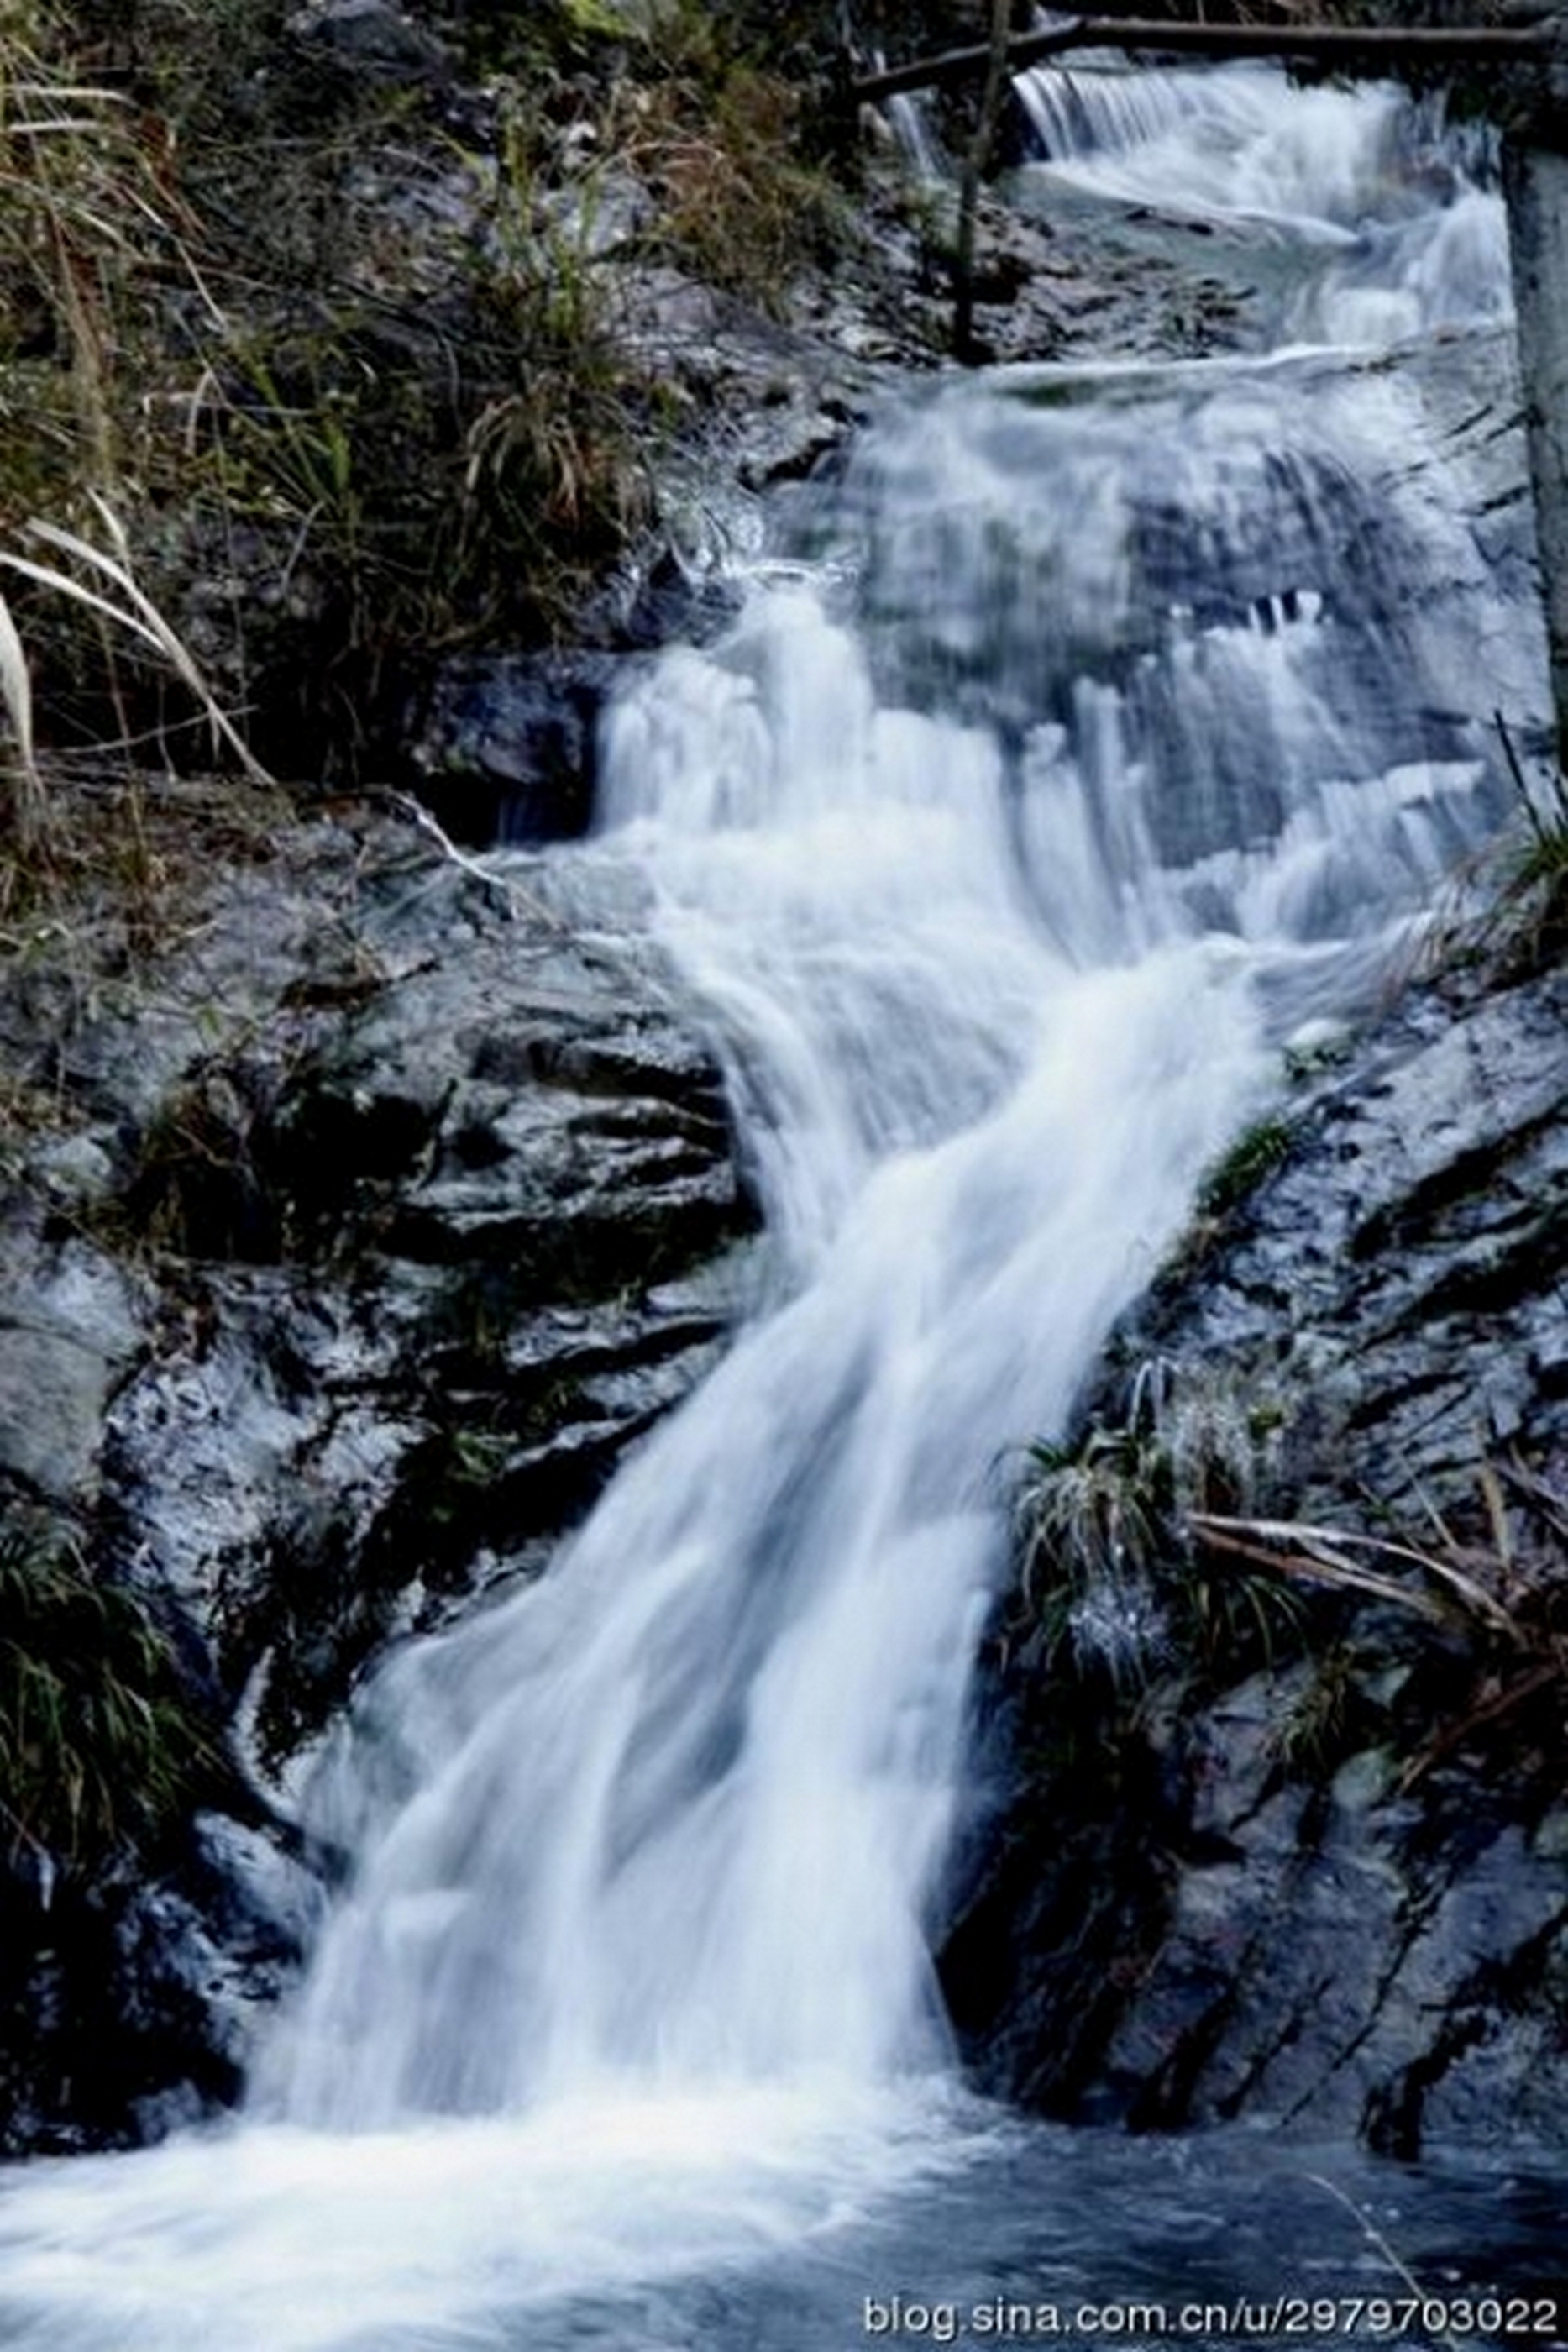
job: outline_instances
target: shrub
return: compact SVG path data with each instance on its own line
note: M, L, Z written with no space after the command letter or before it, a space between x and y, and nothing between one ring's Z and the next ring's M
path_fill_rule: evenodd
M277 772L354 782L392 761L429 669L458 646L543 643L565 632L650 519L648 460L680 398L617 330L624 267L654 257L773 305L806 250L838 231L838 200L804 155L811 125L793 79L758 63L754 44L815 58L831 13L820 4L729 12L687 0L557 0L524 10L492 0L427 12L455 58L487 85L465 89L439 61L390 82L299 37L277 0L0 0L0 377L25 427L0 437L0 547L37 517L102 544L89 494L106 501L125 529L122 560ZM65 604L11 581L17 632L32 660L36 734L45 746L158 734L166 756L193 761L168 733L168 682L146 638L115 636L89 603ZM36 770L20 740L10 791L14 825L37 815ZM601 197L640 188L619 239L600 235ZM71 33L94 58L90 76L73 61Z

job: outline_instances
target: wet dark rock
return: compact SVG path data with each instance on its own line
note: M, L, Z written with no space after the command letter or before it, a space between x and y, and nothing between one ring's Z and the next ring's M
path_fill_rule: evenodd
M389 0L311 0L287 21L288 34L314 58L381 82L419 85L450 70L446 52L434 37Z
M469 846L535 847L583 835L593 824L600 768L600 723L608 702L632 680L639 656L675 639L701 643L734 619L743 594L736 582L716 572L694 568L667 548L626 579L610 583L584 622L587 635L608 641L597 647L458 656L441 666L416 717L409 759L413 788L452 840ZM808 417L801 445L781 458L776 435L741 465L747 480L788 472L806 444L816 454L843 441L848 412L828 419L804 396L789 411Z
M495 893L430 854L390 876L383 908L401 940L398 963L332 1013L292 1022L286 1053L268 1062L243 1150L273 1225L273 1249L183 1261L183 1328L118 1396L104 1433L122 1511L154 1546L184 1601L213 1617L222 1678L236 1698L266 1654L275 1660L255 1715L262 1752L274 1760L325 1721L361 1664L393 1630L431 1619L438 1596L461 1593L481 1555L497 1559L557 1530L588 1506L622 1446L694 1380L727 1316L721 1281L700 1313L670 1314L652 1295L664 1281L704 1268L747 1225L715 1067L664 1005L650 961L583 946L537 904ZM415 877L430 897L415 927L405 897ZM372 882L361 961L379 926ZM416 927L430 952L411 954Z
M637 582L635 596L616 622L617 639L630 650L652 651L675 641L702 644L715 636L736 617L745 594L738 583L720 572L695 571L667 549L651 562Z
M1288 1159L1195 1271L1169 1276L1118 1347L1122 1360L1177 1345L1188 1360L1254 1367L1290 1403L1286 1473L1304 1512L1331 1507L1359 1490L1397 1504L1425 1480L1436 1500L1472 1486L1479 1454L1494 1445L1520 1444L1547 1464L1560 1463L1568 1442L1568 1411L1548 1371L1568 1331L1568 1301L1554 1276L1568 1249L1568 1059L1563 1042L1568 985L1552 977L1478 1000L1452 1019L1439 999L1419 1001L1374 1043L1359 1078L1331 1089L1310 1114Z
M110 1397L135 1359L141 1339L135 1278L110 1255L78 1238L48 1234L45 1220L27 1203L13 1201L0 1241L7 1277L0 1295L0 1472L53 1501L92 1497L96 1490L104 1417Z
M987 1666L993 1815L974 1832L942 1963L956 2021L981 2084L1056 2116L1167 2129L1245 2116L1412 2157L1431 2143L1563 2145L1568 2107L1568 1843L1563 1644L1568 1612L1561 1517L1568 1487L1568 1403L1560 1372L1568 1332L1568 979L1552 975L1499 991L1417 994L1303 1110L1283 1162L1222 1215L1207 1222L1119 1334L1082 1406L1082 1427L1121 1425L1141 1366L1193 1394L1224 1385L1270 1427L1260 1512L1458 1554L1514 1621L1484 1625L1458 1607L1437 1623L1406 1603L1299 1586L1303 1612L1264 1654L1257 1635L1233 1630L1206 1655L1149 1656L1131 1680L1032 1658L1027 1620L1015 1612ZM1379 1556L1416 1598L1441 1591L1441 1580ZM1245 1575L1235 1558L1208 1560L1208 1574Z
M46 1913L7 1890L8 1930L0 1970L0 2016L5 2029L0 2050L0 2151L68 2153L93 2147L133 2145L158 2135L161 2100L183 2106L186 2120L207 2100L233 2097L237 2083L171 1969L193 1949L193 1918L170 1893L150 1907L123 1885L66 1895Z
M475 658L448 666L436 680L412 756L421 797L455 840L473 845L532 845L580 836L591 823L598 761L598 728L601 709L626 663L610 653L546 654Z
M717 1070L676 1009L656 955L582 937L528 890L463 867L411 823L351 808L295 831L267 861L225 875L154 982L75 1025L67 1108L89 1121L87 1160L47 1133L22 1159L0 1229L0 1500L51 1509L98 1574L131 1577L176 1644L183 1675L229 1748L195 1800L206 1808L138 1862L76 1868L20 1841L7 1861L0 1988L0 2147L82 2146L143 2137L235 2091L256 2018L298 1958L330 1857L308 1853L289 1828L278 1775L342 1706L357 1675L396 1634L434 1624L485 1586L538 1572L553 1538L588 1509L626 1445L688 1391L719 1346L736 1298L735 1249L754 1221L735 1169Z

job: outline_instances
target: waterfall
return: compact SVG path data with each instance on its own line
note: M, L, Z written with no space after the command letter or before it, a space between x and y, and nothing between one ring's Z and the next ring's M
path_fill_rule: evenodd
M880 2080L943 2056L923 1930L956 1791L968 1659L1003 1549L1001 1448L1058 1424L1094 1345L1177 1232L1198 1172L1263 1096L1270 1034L1344 996L1348 964L1496 822L1485 698L1467 709L1458 638L1512 644L1452 512L1375 481L1370 451L1404 438L1381 377L1321 383L1308 417L1297 371L1203 389L1134 380L1124 401L1040 402L1061 382L1027 372L900 406L810 520L818 565L780 564L722 645L672 652L610 717L599 858L632 858L654 887L660 929L728 1055L789 1294L630 1468L549 1579L399 1665L354 1736L375 1746L439 1721L411 1800L372 1833L273 2081L286 2114L354 2128L419 2112L509 2112L591 2081Z
M658 659L609 716L599 832L535 883L570 893L610 867L644 877L657 929L722 1053L769 1233L767 1298L716 1373L641 1447L547 1576L385 1665L319 1778L317 1826L352 1843L356 1870L233 2137L39 2176L0 2206L0 2304L29 2347L180 2348L209 2332L266 2350L551 2342L542 2305L740 2261L844 2223L907 2176L957 2162L993 2130L956 2088L926 1943L963 1776L971 1657L1007 1559L1009 1448L1060 1427L1097 1345L1179 1234L1199 1173L1279 1083L1280 1046L1301 1020L1364 1000L1441 877L1495 826L1503 795L1488 745L1494 705L1528 717L1543 699L1541 635L1477 539L1467 462L1412 464L1432 436L1420 374L1316 352L1249 364L1014 371L925 388L873 424L841 480L797 501L725 638ZM1268 174L1274 207L1343 225L1368 157L1407 149L1386 95L1299 94L1253 70L1155 79L1098 112L1037 76L1031 103L1132 183L1176 142L1200 187ZM1291 183L1247 127L1298 121Z
M677 656L612 729L607 846L635 856L666 897L665 933L725 1033L758 1124L755 1147L789 1264L792 1296L746 1336L708 1387L642 1453L550 1579L402 1668L392 1726L439 1708L452 1727L329 1934L287 2072L287 2113L352 2127L422 2110L503 2111L592 2082L881 2081L944 2054L922 1930L955 1797L968 1660L1002 1550L998 1450L1061 1416L1087 1353L1177 1228L1196 1177L1262 1083L1259 1028L1229 942L1173 931L1143 953L1078 969L1043 920L1010 846L996 749L979 731L876 706L860 649L808 593L765 593L717 659ZM1084 820L1066 804L1040 854Z
M1458 320L1504 316L1509 303L1505 224L1493 193L1497 166L1491 139L1482 131L1448 131L1438 100L1416 103L1391 84L1292 89L1278 70L1262 63L1149 69L1103 53L1086 52L1068 63L1034 68L1016 85L1053 185L1185 217L1230 239L1244 233L1249 269L1269 275L1260 243L1271 238L1293 248L1280 322L1281 339L1377 343ZM1302 273L1303 252L1316 264Z

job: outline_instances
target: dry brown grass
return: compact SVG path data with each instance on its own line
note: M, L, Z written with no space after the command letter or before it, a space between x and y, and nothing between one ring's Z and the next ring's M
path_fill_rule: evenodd
M1399 1787L1412 1789L1437 1765L1478 1737L1497 1731L1538 1699L1550 1698L1560 1720L1568 1689L1568 1496L1539 1471L1514 1458L1479 1465L1474 1500L1462 1516L1423 1502L1424 1525L1395 1536L1284 1519L1194 1514L1189 1526L1199 1543L1246 1570L1396 1610L1470 1652L1472 1667L1467 1693L1408 1759Z

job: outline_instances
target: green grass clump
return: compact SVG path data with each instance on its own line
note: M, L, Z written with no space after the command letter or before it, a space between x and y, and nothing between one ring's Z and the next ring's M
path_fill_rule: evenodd
M1270 1116L1249 1125L1209 1169L1200 1183L1196 1199L1199 1214L1211 1219L1222 1218L1241 1205L1287 1158L1296 1131L1291 1121Z
M40 1518L18 1515L0 1530L0 1840L12 1850L47 1856L52 1867L89 1866L150 1843L192 1801L214 1763L209 1741L184 1691L167 1641L137 1595L95 1577L72 1538Z
M1021 1555L1019 1591L1025 1645L1039 1664L1134 1684L1146 1680L1156 1666L1175 1663L1208 1672L1257 1655L1271 1663L1276 1642L1298 1620L1301 1602L1278 1577L1222 1555L1197 1532L1207 1516L1249 1508L1267 1482L1279 1427L1268 1406L1247 1402L1225 1377L1193 1370L1179 1379L1157 1365L1135 1384L1125 1424L1092 1427L1076 1444L1032 1445L1019 1502Z

